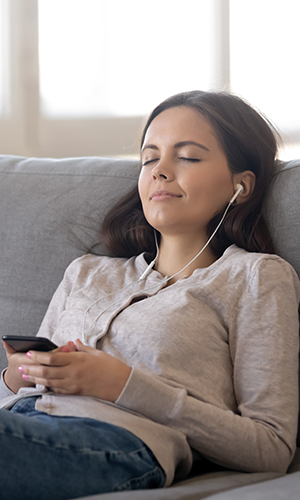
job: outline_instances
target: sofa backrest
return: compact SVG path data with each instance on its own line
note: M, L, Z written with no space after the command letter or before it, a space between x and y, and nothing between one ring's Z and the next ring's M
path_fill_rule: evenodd
M37 332L51 297L62 278L64 270L73 259L85 253L98 242L98 231L105 213L119 198L135 185L138 176L139 166L137 160L123 160L99 158L51 159L26 158L0 155L0 334L33 335ZM266 207L266 212L278 253L292 264L300 276L300 205L299 201L300 175L300 160L278 164L272 189ZM6 365L4 350L0 345L0 369ZM98 246L97 253L107 253L104 248Z
M136 184L139 170L139 161L133 160L103 159L105 158L49 159L27 158L0 155L0 328L1 338L3 334L26 335L35 335L52 296L63 276L64 271L72 260L84 254L99 241L99 229L105 212L124 194ZM0 354L0 371L6 364L5 353L1 341ZM99 245L94 250L101 255L108 252Z
M265 208L266 217L269 225L277 254L289 262L295 268L300 278L300 160L293 160L286 162L278 162L273 182Z

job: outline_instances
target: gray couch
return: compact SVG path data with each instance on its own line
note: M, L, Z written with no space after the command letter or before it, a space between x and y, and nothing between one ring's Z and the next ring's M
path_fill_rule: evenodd
M103 215L116 200L136 183L139 168L137 160L124 160L97 158L81 158L57 160L51 159L29 159L20 157L0 156L0 334L32 335L36 333L52 295L61 279L65 268L75 258L92 249L100 254L106 251L101 245L97 245L99 228ZM121 500L180 499L197 500L208 497L212 500L233 500L239 498L246 500L277 500L281 499L300 500L300 447L286 476L281 476L273 472L249 474L226 470L208 463L203 470L195 470L188 478L166 489L106 494L89 497L104 500ZM300 274L300 204L299 200L300 180L300 161L291 161L284 163L278 163L273 185L266 207L266 211L278 254L290 262ZM1 345L0 356L0 369L6 365L4 351Z

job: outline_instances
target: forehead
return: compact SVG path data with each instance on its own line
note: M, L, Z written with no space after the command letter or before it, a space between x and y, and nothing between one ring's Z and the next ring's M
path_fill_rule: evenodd
M153 141L163 142L168 140L177 142L180 141L195 141L204 140L215 145L218 145L218 141L213 128L209 121L197 111L187 106L181 106L166 110L159 114L151 123L147 130L143 146Z

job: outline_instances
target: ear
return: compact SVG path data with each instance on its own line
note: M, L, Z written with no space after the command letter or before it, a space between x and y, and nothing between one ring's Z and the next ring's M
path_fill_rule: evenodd
M251 196L254 190L256 182L256 178L255 174L251 171L244 171L244 172L237 174L235 174L233 179L235 187L238 184L242 184L243 190L238 196L236 200L236 204L242 203L248 200Z

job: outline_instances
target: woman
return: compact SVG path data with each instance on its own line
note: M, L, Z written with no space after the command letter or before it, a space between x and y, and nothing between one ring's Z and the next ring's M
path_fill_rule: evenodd
M291 266L274 254L271 238L262 214L262 205L271 181L277 149L275 136L266 120L239 98L226 94L195 91L172 96L157 107L148 119L141 141L141 170L137 189L127 195L107 216L102 229L103 239L117 258L87 255L73 262L53 298L38 334L49 338L61 347L49 353L34 352L19 354L5 344L9 365L3 376L1 389L7 410L0 413L0 484L8 499L19 493L25 498L70 498L108 491L168 486L174 478L187 475L194 460L208 459L228 468L246 471L270 471L285 472L295 453L298 409L298 307L300 292L298 278ZM7 474L14 478L8 485Z

